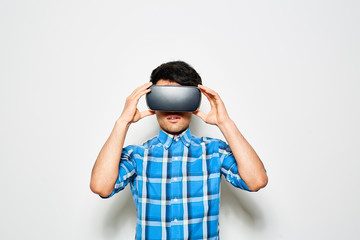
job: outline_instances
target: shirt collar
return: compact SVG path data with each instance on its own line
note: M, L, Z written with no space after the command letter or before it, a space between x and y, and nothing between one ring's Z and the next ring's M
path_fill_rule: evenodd
M160 142L164 145L165 149L168 149L171 145L173 141L177 141L177 139L180 139L186 147L190 147L191 139L191 135L192 137L189 127L187 130L182 132L180 135L176 136L173 135L165 132L160 129L159 132L158 138Z

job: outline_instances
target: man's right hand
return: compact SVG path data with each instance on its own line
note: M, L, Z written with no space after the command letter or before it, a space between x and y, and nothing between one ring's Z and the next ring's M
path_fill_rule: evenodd
M137 107L138 102L141 97L152 90L148 88L153 84L150 82L139 87L132 92L132 94L127 97L123 111L121 115L118 120L123 122L127 124L134 123L147 116L149 116L155 114L155 112L151 110L147 110L140 112Z
M137 105L140 98L147 93L151 91L149 88L153 83L149 82L135 89L131 95L127 97L123 111L121 115L116 122L114 127L108 139L105 143L100 152L94 165L91 178L90 187L93 192L105 197L109 196L113 190L119 173L119 165L121 158L121 154L127 131L129 125L147 116L155 114L155 111L148 110L141 112L137 109Z

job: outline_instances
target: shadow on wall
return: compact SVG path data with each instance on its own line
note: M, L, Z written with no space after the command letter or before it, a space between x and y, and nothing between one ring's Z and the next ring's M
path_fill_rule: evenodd
M265 228L264 216L260 209L250 196L252 194L257 194L255 193L250 193L234 187L229 183L225 181L222 176L221 185L221 192L220 211L220 215L228 217L234 216L234 217L238 223L231 223L232 226L246 225L250 228L259 230ZM221 225L225 223L220 221L220 232L221 230Z
M117 236L122 236L131 235L131 240L135 236L136 220L137 213L136 212L135 205L130 192L130 186L127 186L125 189L117 194L115 194L119 196L113 196L112 199L108 199L108 201L112 201L104 219L102 223L102 236L106 239L112 239Z

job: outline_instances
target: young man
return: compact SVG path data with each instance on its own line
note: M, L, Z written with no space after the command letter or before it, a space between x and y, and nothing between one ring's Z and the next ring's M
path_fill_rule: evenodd
M257 191L266 186L268 180L263 164L253 149L240 132L229 116L219 95L214 91L202 85L201 78L193 68L184 62L177 61L163 64L154 70L151 75L151 81L139 87L127 98L122 114L117 120L110 136L101 150L93 168L90 186L92 191L105 198L117 193L130 183L132 193L137 211L137 225L135 239L219 239L218 221L219 217L220 179L222 174L233 186L249 191ZM199 110L192 113L187 112L139 111L136 106L140 98L152 90L148 89L152 84L161 85L180 85L197 86L209 101L212 109L207 114ZM122 148L129 126L143 118L155 114L160 127L159 135L141 145ZM217 139L193 136L188 128L193 114L198 116L206 123L216 125L225 137L227 143Z

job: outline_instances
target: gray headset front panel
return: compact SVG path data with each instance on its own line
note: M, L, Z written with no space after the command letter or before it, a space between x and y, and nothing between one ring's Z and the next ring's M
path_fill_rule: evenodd
M164 111L185 112L192 112L198 109L201 101L201 92L197 87L191 86L167 85L153 85L150 92L146 95L146 100L148 107L152 110Z

